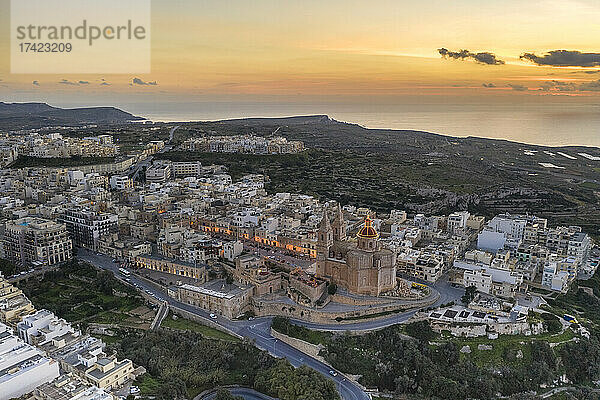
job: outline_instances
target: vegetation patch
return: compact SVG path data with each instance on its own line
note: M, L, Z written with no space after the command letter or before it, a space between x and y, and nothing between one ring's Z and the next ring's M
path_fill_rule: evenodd
M264 351L259 350L249 342L233 342L206 338L197 332L164 330L143 332L131 330L124 334L116 350L123 357L131 359L135 364L145 366L148 374L140 379L140 387L145 395L161 400L167 400L191 398L203 391L217 387L235 384L252 388L258 391L283 400L311 399L318 400L340 400L333 382L308 367L293 368L286 360L277 360Z
M99 270L87 263L73 260L64 264L56 270L46 272L41 280L33 279L20 282L19 286L33 303L37 309L47 309L70 322L84 326L89 323L122 324L129 316L130 311L142 305L144 301L134 289L123 284L115 278L111 272Z
M173 318L173 314L170 312L168 316L161 322L161 327L182 331L192 331L200 334L205 337L233 342L238 342L241 340L236 337L221 331L181 317Z

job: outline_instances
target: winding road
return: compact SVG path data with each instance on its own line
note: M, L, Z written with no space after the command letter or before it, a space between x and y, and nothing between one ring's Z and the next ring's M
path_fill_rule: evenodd
M274 356L280 358L285 358L294 366L306 365L334 381L342 399L347 400L367 400L371 397L359 386L340 374L334 377L329 374L331 368L325 364L273 337L270 332L272 317L260 317L251 321L247 320L233 321L218 315L214 318L210 318L210 313L202 309L185 304L177 301L147 282L132 275L130 279L131 283L137 285L140 289L153 294L160 301L165 301L171 306L181 309L219 325L235 334L253 341L256 346L267 351ZM344 331L349 330L364 331L381 328L406 321L413 315L415 311L395 314L389 317L376 320L367 320L349 324L316 324L299 321L293 322L315 329L337 331ZM111 271L117 276L119 266L106 256L93 253L84 249L79 249L77 257L82 260L87 261L100 268ZM443 282L435 289L441 292L438 303L448 302L450 298L461 293L459 289L451 288L449 284L443 287Z

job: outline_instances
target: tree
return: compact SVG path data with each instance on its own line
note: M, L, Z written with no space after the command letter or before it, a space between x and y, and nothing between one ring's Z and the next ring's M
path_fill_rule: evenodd
M334 295L337 291L337 285L334 283L330 283L328 286L328 294L330 295Z
M434 339L436 336L435 332L432 329L428 321L424 320L425 321L419 321L410 323L406 325L406 333L411 336L419 340L419 341L428 342Z
M477 293L477 288L474 286L470 286L466 288L465 293L462 297L461 300L463 303L468 304L474 299Z
M548 332L553 334L561 332L562 328L562 324L557 316L554 315L549 313L544 313L540 315L543 320L544 320L543 324L545 328Z

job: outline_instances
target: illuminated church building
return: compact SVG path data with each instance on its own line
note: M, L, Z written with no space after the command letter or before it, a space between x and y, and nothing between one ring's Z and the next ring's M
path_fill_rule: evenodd
M347 240L346 226L341 208L338 206L335 219L331 224L326 212L321 222L317 235L317 275L327 278L339 286L345 288L351 293L376 296L396 287L396 262L395 255L391 250L381 248L379 241L379 234L373 226L371 219L367 217L363 226L358 233L356 242Z

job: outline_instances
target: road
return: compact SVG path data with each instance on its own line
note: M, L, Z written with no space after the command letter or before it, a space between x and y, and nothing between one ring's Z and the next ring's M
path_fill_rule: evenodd
M365 331L381 329L390 326L406 322L418 311L412 310L376 319L357 321L353 323L335 324L313 323L294 319L290 320L295 324L315 330L334 332L355 331ZM454 288L447 280L447 278L442 278L433 285L429 284L433 291L439 293L439 299L429 307L437 307L460 299L464 293L464 288Z
M246 400L277 400L271 397L255 391L251 389L243 388L226 388L230 393L235 396L242 396ZM201 397L197 397L193 400L214 400L216 396L216 391L209 394Z
M165 301L174 306L218 324L236 334L253 341L256 346L267 351L276 357L285 358L295 367L305 365L315 370L328 378L333 380L343 400L366 400L371 398L361 388L340 374L334 377L329 374L331 368L323 363L276 339L270 333L272 317L263 317L250 321L231 321L221 316L211 319L209 312L177 301L169 297L163 292L133 274L130 278L131 283L136 285L143 290L151 293L160 301ZM77 257L98 267L112 272L117 276L119 266L108 257L96 254L84 249L79 249Z

